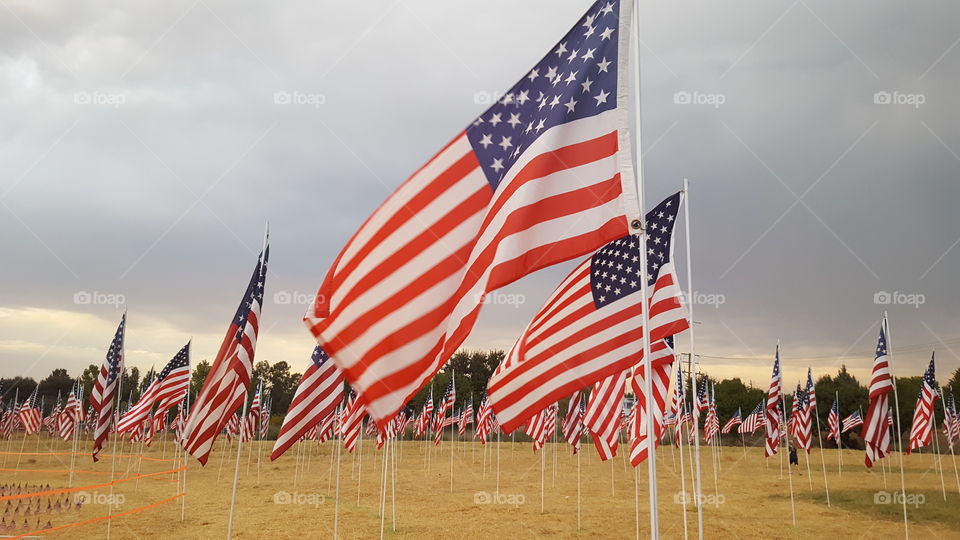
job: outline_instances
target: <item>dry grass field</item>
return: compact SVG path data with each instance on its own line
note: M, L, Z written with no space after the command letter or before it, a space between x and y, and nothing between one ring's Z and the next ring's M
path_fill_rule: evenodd
M533 454L528 443L500 444L455 443L452 457L453 483L451 492L451 445L445 440L438 449L421 441L396 444L396 484L388 480L385 519L386 537L413 538L585 537L632 538L636 535L635 477L639 480L640 534L648 535L647 468L643 464L636 475L620 455L611 463L602 463L587 443L580 459L581 527L577 530L577 458L566 444L549 445L542 456ZM780 457L764 460L761 448L723 447L716 472L710 450L703 448L704 536L711 538L902 538L902 505L888 503L885 493L899 491L898 455L888 460L895 470L867 472L862 463L862 451L844 450L842 474L838 469L839 451L825 451L831 505L827 504L819 450L813 450L810 476L803 458L792 476L780 475ZM241 460L234 532L238 538L330 538L333 533L336 485L335 446L310 442L271 463L267 456L272 443L245 445ZM113 484L114 515L111 538L222 538L226 532L236 447L220 441L206 468L191 459L188 464L186 498L178 498L178 472L148 476ZM4 526L0 536L15 536L51 525L43 537L104 538L108 521L96 519L108 513L112 456L94 465L86 454L77 457L73 486L82 490L22 499L0 498ZM911 538L960 538L959 485L949 456L944 456L946 499L934 455L909 455L905 464ZM344 538L378 538L380 531L379 505L384 454L365 439L361 455L341 454L339 500L339 535ZM20 441L0 443L3 456L0 483L52 491L68 488L70 459L67 443L29 438L24 452L16 469ZM661 535L665 538L684 537L679 452L667 446L657 453ZM118 450L116 478L126 478L177 469L170 443L155 442L141 461L128 443ZM690 535L696 535L696 511L691 504L686 511ZM789 481L793 481L797 525L792 527ZM691 492L689 463L686 459L687 493ZM71 502L78 498L88 501L79 507ZM81 526L56 529L86 520Z

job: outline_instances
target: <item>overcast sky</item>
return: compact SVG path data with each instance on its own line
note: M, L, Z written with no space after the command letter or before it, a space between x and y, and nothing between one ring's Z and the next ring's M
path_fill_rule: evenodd
M300 318L338 250L391 191L486 108L484 99L513 85L578 19L591 3L583 0L333 2L321 0L276 3L199 0L140 2L0 0L0 376L43 376L57 366L76 374L102 359L125 304L128 308L127 365L160 367L192 336L195 361L214 355L253 268L267 220L272 228L271 268L256 359L287 362L302 371L314 345ZM960 4L947 0L925 2L792 0L642 0L643 175L651 204L690 182L694 289L704 303L695 307L697 348L707 373L767 384L775 344L780 338L787 386L811 365L816 373L832 372L843 362L865 377L884 308L890 312L895 373L917 375L935 347L942 380L960 365L960 109L956 104L960 70ZM504 290L525 300L519 305L488 305L467 346L507 348L570 268L573 262L539 272ZM685 273L684 243L677 241L679 267Z

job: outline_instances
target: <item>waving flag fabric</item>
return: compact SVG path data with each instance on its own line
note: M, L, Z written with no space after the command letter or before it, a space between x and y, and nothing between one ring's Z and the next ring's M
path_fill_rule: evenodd
M728 434L736 427L742 424L741 410L739 407L736 412L728 421L723 427L721 431L722 434Z
M193 406L184 429L184 449L205 465L217 436L246 399L250 382L259 327L269 253L269 243L265 241L264 249L261 253L242 299L196 401Z
M120 376L124 369L124 341L126 313L124 313L107 353L105 360L101 366L90 397L90 403L97 415L96 423L94 431L94 443L92 455L94 462L99 461L98 455L107 439L111 426L115 419L114 409L117 402L121 377Z
M912 450L921 448L930 444L935 421L934 414L934 408L939 395L938 386L935 376L935 363L932 356L929 365L923 377L913 419L910 435L909 445L906 451L909 456Z
M946 438L948 447L952 448L960 438L960 416L957 411L954 394L946 394L944 407L945 411L944 426L943 430Z
M686 311L681 305L681 294L673 263L673 231L681 200L681 192L665 199L646 215L647 232L644 244L636 237L628 235L608 244L577 266L557 288L495 371L488 384L488 394L505 430L510 431L531 414L569 394L639 363L643 348L643 321L641 245L646 246L650 337L651 345L688 328ZM661 363L657 368L671 369L672 363ZM669 379L669 371L654 377Z
M38 393L39 385L36 385L30 397L22 403L17 413L18 418L27 436L36 432L41 428L42 416L41 410L37 407L39 406Z
M745 418L738 431L742 434L752 434L760 428L765 426L765 406L762 400L751 413Z
M651 367L654 375L651 384L654 405L653 410L654 423L653 428L655 446L659 446L664 430L665 423L664 419L671 374L675 359L672 335L651 344ZM631 455L630 459L633 466L637 466L645 460L649 453L647 420L647 401L645 391L645 361L634 368L634 375L631 379L631 387L637 399L636 405L633 410L634 418L632 424L636 429L630 433Z
M779 350L779 343L776 349L775 358L770 386L768 392L765 410L765 428L766 432L765 443L765 456L769 457L777 453L781 438L781 412L782 381Z
M627 106L629 102L627 69L631 2L600 0L591 6L585 16L527 75L392 194L364 224L337 257L305 318L313 335L343 370L376 422L385 424L441 367L463 342L476 320L485 294L546 266L578 257L630 232L629 223L640 217L630 160Z
M842 425L843 427L842 432L845 433L856 427L863 425L863 420L860 412L856 411L847 417L843 419Z
M482 444L485 444L492 430L493 425L492 418L493 411L489 406L487 397L485 394L481 400L480 407L478 411L476 429L476 436Z
M869 403L866 418L861 435L866 446L865 464L868 468L872 467L875 461L886 456L890 444L891 432L887 419L890 413L889 395L893 390L893 381L890 370L887 354L886 319L884 319L881 326L869 390Z
M329 358L320 346L316 346L311 356L310 364L300 380L280 429L277 439L269 459L275 460L307 432L334 413L342 397L343 377L338 367Z
M156 409L154 413L154 418L165 419L169 410L181 403L185 398L189 389L191 376L190 365L190 352L191 342L187 342L161 372L156 386L155 395ZM163 422L153 424L162 428Z
M812 411L809 400L809 393L801 388L798 398L799 403L797 408L798 419L795 425L795 436L798 447L804 449L809 454L812 448Z
M562 430L564 438L573 448L573 453L576 454L580 448L580 442L583 431L583 419L585 406L584 391L578 391L573 394L569 401L567 412L562 424Z
M827 421L828 427L828 431L827 440L832 439L839 444L841 435L840 426L839 406L838 399L835 400L830 410Z
M596 448L602 460L606 461L616 456L619 443L620 418L623 410L622 404L625 390L625 384L628 372L624 371L606 378L596 383L588 399L584 423L591 433Z
M137 402L121 418L117 425L117 432L122 433L130 431L150 417L153 407L161 398L166 401L175 396L183 399L189 380L189 342L155 377L151 371L151 377ZM172 376L175 380L167 381Z

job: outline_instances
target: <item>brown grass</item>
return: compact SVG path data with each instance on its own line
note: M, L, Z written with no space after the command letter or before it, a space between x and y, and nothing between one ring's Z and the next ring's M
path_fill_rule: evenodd
M566 444L549 445L544 452L544 509L541 514L541 456L532 454L530 444L500 444L499 503L477 504L497 492L497 444L456 443L453 454L454 482L450 492L451 446L446 440L438 449L421 441L406 441L396 446L396 532L392 532L393 504L388 497L385 524L387 537L410 538L586 537L633 538L636 530L634 472L620 456L611 463L600 462L590 444L585 444L581 460L582 529L576 530L577 460ZM843 475L838 475L838 450L825 450L832 505L827 507L819 450L813 450L810 477L803 457L793 476L797 527L791 526L790 475L780 476L780 457L764 460L761 448L723 447L715 486L711 450L703 448L702 477L706 503L703 510L705 536L715 538L903 537L902 505L873 503L877 492L899 490L899 456L887 460L894 470L869 472L862 465L863 452L843 451ZM335 505L335 463L331 458L332 444L308 443L272 463L266 458L272 443L261 444L258 476L258 444L246 445L242 453L234 532L239 538L331 538ZM205 469L190 459L187 477L186 518L180 521L180 499L112 520L112 538L222 538L226 532L236 449L221 441ZM933 454L906 457L906 493L924 498L923 504L908 507L911 538L960 538L960 516L956 511L960 496L950 456L944 456L946 502ZM341 454L339 531L342 538L374 538L380 535L379 499L383 454L367 439L360 455ZM657 453L661 535L665 538L683 538L683 505L676 502L680 487L679 452L667 446ZM0 483L50 484L51 489L65 488L68 476L65 472L43 472L69 469L70 456L22 456L19 471L0 471ZM177 474L116 484L113 493L124 496L123 504L114 513L132 510L177 494ZM47 498L40 498L45 511L28 519L57 527L108 514L106 504L91 504L66 512L45 512ZM94 466L87 455L77 457L76 487L109 481L112 457ZM176 463L123 457L117 460L117 477L174 469ZM50 537L99 538L106 536L106 520L45 534ZM647 470L645 463L638 469L641 534L648 537ZM145 456L171 459L172 443L155 443ZM67 443L43 440L40 452L67 452ZM697 513L691 505L686 511L690 536L696 537ZM0 443L0 450L18 452L21 442ZM17 530L0 530L0 535L24 534L20 517ZM13 469L17 456L7 454L4 468ZM283 492L300 502L285 505ZM27 452L36 450L33 437L26 444ZM689 463L687 459L687 491L691 492ZM132 446L126 443L120 453L129 455ZM97 488L96 495L109 494L109 488Z

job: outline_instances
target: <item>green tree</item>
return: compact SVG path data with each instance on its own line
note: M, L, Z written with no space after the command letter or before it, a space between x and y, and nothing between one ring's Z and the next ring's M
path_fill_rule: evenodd
M195 397L198 396L201 389L211 368L210 363L206 360L202 360L194 367L191 378L190 389L190 394Z

